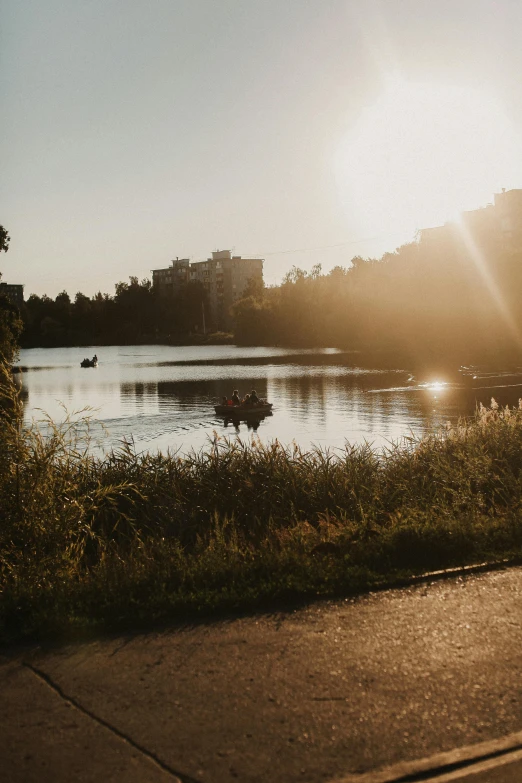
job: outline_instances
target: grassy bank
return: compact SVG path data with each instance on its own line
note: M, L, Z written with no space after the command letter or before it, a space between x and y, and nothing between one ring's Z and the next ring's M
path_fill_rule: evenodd
M177 618L192 618L215 610L249 608L287 598L342 595L360 591L407 574L522 553L522 409L480 409L473 421L418 441L409 440L382 455L365 446L347 447L342 454L286 448L276 442L269 446L214 440L205 451L182 459L175 455L137 455L126 445L102 460L88 456L87 442L72 422L55 428L45 440L36 428L21 432L13 400L0 424L0 637L3 641L66 634L78 630L129 627Z

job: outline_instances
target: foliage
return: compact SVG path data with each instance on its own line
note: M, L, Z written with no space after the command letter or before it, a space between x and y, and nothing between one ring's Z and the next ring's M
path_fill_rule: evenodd
M23 309L24 329L22 343L24 347L40 346L126 344L182 341L201 325L202 309L207 299L201 283L192 281L186 284L177 297L170 298L160 296L147 278L139 281L137 277L130 277L128 282L116 283L114 297L99 292L91 298L78 291L73 302L66 291L59 293L54 300L47 296L30 295Z
M17 418L17 396L11 388L11 413L3 416L0 431L0 505L4 514L0 534L0 632L4 639L61 633L80 627L130 625L187 616L220 608L253 607L266 600L351 593L415 572L522 553L522 409L480 408L475 420L418 441L409 440L382 454L348 444L342 453L254 443L229 442L215 437L206 450L182 459L175 454L136 454L128 442L102 460L88 454L88 421L70 419L60 428L49 422L46 437L35 426L23 431Z
M22 331L23 326L18 307L10 301L10 299L0 293L0 366L4 364L11 364L17 356L18 346L18 340ZM9 247L10 237L6 229L0 225L0 252L7 252Z
M0 252L7 252L9 247L10 237L7 230L4 226L0 225Z
M452 364L520 359L522 347L522 312L518 304L522 287L522 253L509 253L494 243L485 250L479 249L473 254L461 243L434 245L422 241L403 246L377 260L355 257L347 267L337 267L325 275L318 264L309 273L294 266L277 289L265 289L261 296L245 298L235 304L236 338L239 343L255 344L271 342L304 346L326 345L373 352L377 351L395 361L417 365L441 359Z
M21 334L23 326L18 307L10 301L7 297L0 295L0 365L10 365L15 360L18 350L18 341Z

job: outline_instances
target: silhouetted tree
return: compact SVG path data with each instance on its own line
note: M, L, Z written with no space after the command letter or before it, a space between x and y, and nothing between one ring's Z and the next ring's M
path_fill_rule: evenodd
M17 354L18 348L18 340L23 328L23 324L21 319L18 306L11 301L8 297L0 294L0 362L9 364L13 362ZM0 252L7 252L9 247L10 238L6 229L0 225Z
M293 266L279 286L265 287L251 280L242 298L232 306L236 341L249 344L328 345L380 353L389 363L438 359L466 363L495 357L522 358L522 311L519 306L522 289L522 252L509 252L488 238L478 255L458 236L442 244L412 242L373 260L358 256L325 274L317 263L310 272ZM55 298L30 296L26 308L25 344L50 344L123 343L151 341L183 341L190 333L201 329L203 307L209 327L207 294L201 282L189 282L174 296L160 296L148 280L131 277L128 282L117 283L114 296L99 293L90 299L79 292L72 303L64 291Z
M10 239L7 229L4 228L4 226L0 225L0 252L7 252L9 247Z

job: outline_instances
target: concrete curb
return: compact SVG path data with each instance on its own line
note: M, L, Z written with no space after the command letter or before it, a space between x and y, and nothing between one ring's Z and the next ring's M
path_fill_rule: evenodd
M508 558L498 561L494 561L486 562L464 566L459 566L451 568L428 572L392 581L388 581L374 585L367 591L361 595L406 587L431 581L437 581L445 579L471 575L505 569L511 567L522 566L522 557L518 556L512 558Z
M480 773L498 766L516 762L522 762L522 730L503 738L474 745L467 746L447 752L437 754L431 757L411 762L402 762L383 769L362 774L351 774L331 780L330 783L414 783L422 781L426 783L443 783L464 778L469 775Z

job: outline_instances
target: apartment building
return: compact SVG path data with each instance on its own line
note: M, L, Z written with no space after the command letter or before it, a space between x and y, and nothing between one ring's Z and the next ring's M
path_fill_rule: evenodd
M10 299L11 301L20 307L24 302L24 284L11 284L3 282L0 282L0 295L3 295Z
M248 259L232 255L230 250L212 252L212 257L204 261L191 264L190 271L190 279L200 281L203 285L207 294L210 313L210 319L213 326L218 329L229 329L232 325L232 318L230 314L230 309L234 302L243 296L250 281L263 282L263 259Z
M176 296L179 292L182 286L188 282L190 278L190 263L189 259L181 259L177 258L171 261L171 266L165 268L152 270L152 279L153 285L162 296Z
M482 208L462 212L459 221L421 230L420 241L425 249L444 250L459 244L469 247L470 241L485 251L502 249L507 253L522 253L522 189L515 189L508 191L504 190L500 193L494 194L494 202Z
M522 189L515 189L508 191L503 190L501 193L494 195L494 204L499 224L499 231L503 247L508 251L517 252L522 250Z
M204 261L190 263L188 259L172 261L172 266L164 269L153 270L153 284L163 296L176 296L182 285L190 281L200 282L205 290L208 310L207 315L207 327L226 331L232 327L232 320L230 309L234 302L242 297L251 281L263 282L263 258L243 258L239 256L233 256L230 250L214 251L211 257Z

